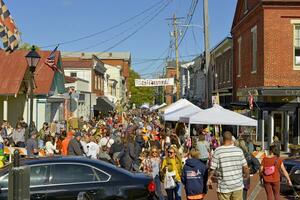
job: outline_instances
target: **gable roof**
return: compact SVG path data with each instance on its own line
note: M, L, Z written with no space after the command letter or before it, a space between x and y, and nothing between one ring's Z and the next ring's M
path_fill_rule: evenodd
M77 60L68 60L62 59L63 61L62 60L62 65L64 69L79 68L84 68L91 69L93 66L93 61L91 60L81 60L83 59Z
M12 53L8 54L2 50L0 50L0 95L13 95L18 94L25 74L28 68L27 63L25 57L29 51L25 50L17 50ZM46 58L50 55L51 51L37 51L41 58L37 66L34 77L36 85L37 86L34 91L34 94L41 95L45 95L50 92L54 77L55 73L52 69L45 64ZM55 57L55 62L58 66L58 59L61 53L57 51Z
M64 58L75 57L83 59L90 59L94 56L95 56L99 59L110 59L115 60L113 59L130 60L131 58L131 53L129 52L62 52L62 57Z
M257 5L263 3L261 2L265 0L238 0L236 6L235 12L232 24L231 31L232 31L239 22L248 16L251 11L255 9ZM247 10L244 10L244 8L245 2L247 6Z

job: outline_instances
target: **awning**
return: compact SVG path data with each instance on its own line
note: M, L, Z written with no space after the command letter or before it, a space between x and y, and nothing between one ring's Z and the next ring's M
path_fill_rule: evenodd
M115 109L115 104L110 101L107 97L103 96L104 97L98 97L96 101L96 105L94 105L94 110L96 110L102 112L106 112L111 111Z

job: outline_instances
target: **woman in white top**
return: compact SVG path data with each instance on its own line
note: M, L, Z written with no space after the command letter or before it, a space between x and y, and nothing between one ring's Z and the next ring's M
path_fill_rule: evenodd
M87 151L86 156L93 159L97 159L100 149L99 145L96 142L96 141L95 137L91 136L90 138L90 142L88 143L86 147L87 149Z
M45 141L46 141L45 146L46 156L53 156L55 152L56 153L59 151L56 148L56 141L54 141L54 139L51 135L47 135Z

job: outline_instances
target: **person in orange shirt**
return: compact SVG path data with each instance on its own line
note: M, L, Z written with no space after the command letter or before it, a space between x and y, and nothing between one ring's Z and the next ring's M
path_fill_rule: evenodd
M74 132L73 131L69 131L67 134L67 136L62 142L62 146L61 153L63 156L67 156L68 154L68 146L70 141L73 137Z

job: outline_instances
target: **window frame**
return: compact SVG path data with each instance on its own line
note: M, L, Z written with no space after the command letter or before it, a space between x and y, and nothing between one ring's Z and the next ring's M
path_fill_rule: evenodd
M241 77L242 67L241 68L242 60L241 56L242 54L241 50L242 48L242 38L240 35L237 41L238 43L238 62L237 73L237 77Z
M41 164L29 165L29 167L44 166L50 167L51 168L47 170L49 170L48 183L43 185L30 185L30 188L47 187L52 186L71 185L86 184L105 183L110 181L111 177L111 175L106 172L95 167L91 165L83 163L82 163L62 162L60 163L45 163ZM92 181L67 183L59 183L55 184L51 183L51 175L52 177L51 169L53 165L61 165L61 164L80 165L91 167L96 174L97 171L106 174L108 177L108 179L104 181ZM1 177L2 178L7 177L7 179L9 175L9 171L6 171L8 172ZM8 188L4 188L4 187L0 189L3 190L8 190ZM31 176L31 173L30 174Z
M251 41L252 39L251 45L252 59L252 63L251 72L252 74L257 73L258 61L258 57L257 59L258 54L258 50L257 45L258 45L257 38L257 25L255 25L255 26L251 28ZM254 40L255 37L255 42Z
M296 47L295 44L295 34L296 26L300 27L300 20L298 19L293 19L292 18L291 23L293 27L293 49L292 47L293 55L292 53L293 57L293 70L300 70L300 64L297 65L296 62L295 47Z
M111 180L111 175L106 172L95 167L87 164L81 163L71 163L64 162L60 163L52 163L47 165L51 165L50 172L49 181L49 185L46 186L51 186L68 185L76 185L81 184L98 183L102 183L109 182L110 178ZM80 165L92 168L95 174L95 170L105 174L108 176L108 179L104 181L98 180L100 181L84 181L80 182L64 183L51 183L52 170L52 166L55 165L64 165L62 164L67 165Z

